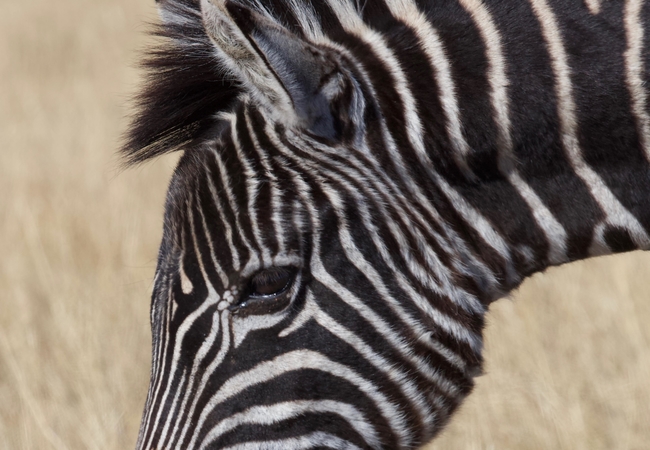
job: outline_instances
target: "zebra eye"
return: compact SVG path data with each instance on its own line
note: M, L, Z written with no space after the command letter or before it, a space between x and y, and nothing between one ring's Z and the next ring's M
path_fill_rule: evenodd
M293 271L287 268L270 268L257 273L251 280L249 294L250 297L257 297L276 296L284 292L289 286L293 278Z
M245 291L246 293L243 301L228 308L236 315L241 316L271 314L281 311L289 305L291 298L287 295L283 295L290 289L295 277L295 269L291 268L271 268L260 271L251 278Z

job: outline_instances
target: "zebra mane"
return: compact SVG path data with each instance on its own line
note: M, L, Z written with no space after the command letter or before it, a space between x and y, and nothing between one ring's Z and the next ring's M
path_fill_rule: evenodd
M158 2L164 23L153 26L151 34L160 40L153 48L148 50L141 67L146 71L144 87L135 98L134 107L122 152L127 164L136 164L166 153L193 146L218 120L218 113L229 109L241 91L238 83L222 69L215 59L213 46L204 29L201 18L200 0L169 0Z

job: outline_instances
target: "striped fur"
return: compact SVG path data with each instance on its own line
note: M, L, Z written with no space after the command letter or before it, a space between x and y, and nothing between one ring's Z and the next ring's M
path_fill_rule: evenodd
M179 148L184 151L170 186L152 304L153 355L152 376L137 449L405 449L421 447L439 431L472 388L473 378L481 372L483 319L490 303L516 288L524 278L547 267L598 255L650 247L650 118L647 89L650 6L641 0L610 1L590 0L363 0L160 0L162 45L146 60L150 75L124 151L133 163ZM250 297L252 279L277 267L292 273L287 289L269 298Z

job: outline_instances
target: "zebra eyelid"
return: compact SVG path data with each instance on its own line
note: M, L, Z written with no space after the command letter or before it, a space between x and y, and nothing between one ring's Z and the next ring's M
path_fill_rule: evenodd
M259 272L249 279L247 284L243 291L239 301L229 307L233 315L240 316L273 314L281 311L288 307L291 302L299 278L298 273L298 269L293 267L273 267ZM279 288L273 292L267 294L256 292L260 288L255 288L254 285L256 278L258 282L272 282L277 281ZM287 279L274 280L273 278L279 275Z

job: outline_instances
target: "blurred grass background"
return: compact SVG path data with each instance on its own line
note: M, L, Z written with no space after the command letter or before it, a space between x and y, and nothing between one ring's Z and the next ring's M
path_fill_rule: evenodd
M147 43L145 22L156 20L154 0L0 0L0 299L0 449L133 449L147 388L150 362L149 297L160 233L164 193L176 156L169 156L128 171L119 171L116 153L125 126L128 101L138 83L137 54ZM553 270L528 280L516 294L493 305L486 335L486 375L478 379L477 388L439 440L427 449L650 449L650 254L637 253L624 256L602 258Z

